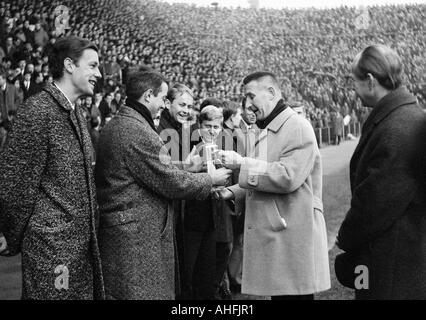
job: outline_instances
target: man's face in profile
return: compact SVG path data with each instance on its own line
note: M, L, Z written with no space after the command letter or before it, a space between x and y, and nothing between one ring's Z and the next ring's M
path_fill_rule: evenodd
M98 78L102 78L99 69L99 61L98 54L95 50L91 49L85 49L80 59L75 63L75 68L72 74L72 81L75 87L79 90L81 95L93 95L95 86Z
M241 114L243 119L247 124L251 125L255 123L256 121L256 116L254 112L251 109L247 108L247 101L245 101L245 104L242 110L242 114Z
M264 120L269 113L268 106L268 102L270 101L270 97L269 93L265 84L260 81L255 80L250 82L245 85L246 109L248 109L255 114L257 120Z
M164 82L163 82L157 95L152 94L150 98L149 105L150 106L147 106L151 112L152 118L154 122L158 120L160 118L161 114L165 107L165 103L168 89L168 85Z

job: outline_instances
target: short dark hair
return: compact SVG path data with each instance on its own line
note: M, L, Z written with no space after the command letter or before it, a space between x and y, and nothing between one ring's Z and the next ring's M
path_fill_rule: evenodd
M84 50L88 49L92 49L98 52L97 46L93 43L86 39L74 36L59 38L55 43L49 55L49 67L52 73L53 79L60 79L64 74L64 60L68 58L72 59L76 64L83 54Z
M159 73L154 71L142 72L144 71L135 71L129 75L126 86L126 92L127 98L134 100L139 100L143 93L152 88L154 96L157 96L160 90L163 83L168 83L165 77Z
M389 47L382 45L371 45L366 48L359 54L358 59L352 66L352 71L355 76L361 80L367 79L369 73L384 87L389 90L397 89L402 84L402 65L401 60L397 53Z
M224 104L222 100L216 98L210 97L212 98L207 98L201 103L200 108L200 113L202 109L209 105L212 105L222 109L224 108Z
M272 79L274 83L278 86L278 82L277 77L273 73L266 71L258 71L253 73L252 73L247 76L243 79L243 84L246 85L252 81L255 81L265 77L268 77Z
M141 64L140 66L139 64L137 71L144 72L151 72L156 71L153 68L147 65L143 64Z

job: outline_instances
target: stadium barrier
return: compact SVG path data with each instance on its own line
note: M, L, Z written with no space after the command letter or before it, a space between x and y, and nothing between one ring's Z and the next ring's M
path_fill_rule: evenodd
M334 128L330 127L326 127L324 128L316 128L314 129L317 140L317 141L319 148L320 148L326 145L331 145L335 141L335 137ZM347 125L343 127L342 141L347 140L348 140L348 135L350 134L355 137L359 137L361 133L361 125L360 121L355 123L350 123Z

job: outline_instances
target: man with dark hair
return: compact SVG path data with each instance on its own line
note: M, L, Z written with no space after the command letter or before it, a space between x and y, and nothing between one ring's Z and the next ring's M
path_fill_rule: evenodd
M247 106L256 114L258 126L262 129L256 144L254 155L243 157L233 151L219 151L219 156L225 166L234 169L240 169L239 184L223 189L220 193L223 199L228 199L245 197L244 252L242 280L242 293L269 296L274 300L301 299L314 299L313 294L330 288L330 277L328 261L327 236L324 218L322 212L322 178L321 159L313 129L309 122L286 105L282 97L281 91L274 75L267 72L257 72L246 77L244 81Z
M122 105L124 100L120 91L117 91L113 93L114 97L111 103L111 107L113 111L114 114L118 112L120 109Z
M101 114L101 127L104 127L112 118L115 114L116 112L117 111L112 109L111 105L113 98L113 94L111 93L107 93L104 97L99 106L99 110Z
M243 252L245 209L245 205L244 201L235 203L241 207L235 211L241 212L239 216L233 216L233 234L234 236L232 250L229 262L228 271L230 286L232 292L241 293L242 272ZM239 141L243 141L242 146L238 144L237 147L237 151L240 155L245 156L254 157L254 148L255 142L258 137L259 131L256 122L256 115L247 106L247 99L244 97L241 103L242 109L242 118L239 125L239 128L235 129L235 132L239 138Z
M36 84L35 79L37 78L32 79L32 77L31 73L27 72L24 75L22 83L21 81L21 85L23 92L24 97L24 101L30 97L31 96L41 91L41 85ZM37 77L41 74L37 73L36 75Z
M102 131L99 139L98 158L96 166L96 181L101 215L100 246L107 299L173 299L175 295L175 249L172 199L204 199L209 196L213 186L224 185L231 171L226 169L221 169L211 174L206 173L198 174L181 170L172 164L170 157L155 128L154 121L164 108L168 87L166 80L160 73L152 72L137 72L130 74L126 88L127 103Z
M0 153L3 148L6 141L7 133L11 129L12 125L20 99L17 91L15 87L7 82L6 72L0 70Z
M262 78L265 80L267 79L273 86L278 87L279 87L279 83L276 77L273 73L266 71L257 71L259 72L255 72L247 76L243 79L243 84L246 85L251 82L254 81L256 81Z
M74 104L80 96L92 95L97 80L100 76L97 48L87 40L75 37L65 37L57 41L52 51L51 68L54 75L54 83L46 85L41 92L27 99L18 110L18 116L10 135L10 139L0 157L0 205L4 221L4 232L8 245L9 255L15 255L22 252L23 290L21 295L25 299L98 299L104 297L103 284L97 240L97 204L91 157L92 147L85 120L81 109Z
M240 127L242 130L256 128L256 116L251 110L251 109L246 107L246 98L244 98L242 102L242 115L241 113L242 118L242 122L240 122Z

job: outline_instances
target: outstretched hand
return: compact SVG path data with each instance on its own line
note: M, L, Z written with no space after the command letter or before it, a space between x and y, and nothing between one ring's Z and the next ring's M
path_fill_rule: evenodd
M239 169L243 162L243 157L234 151L229 151L219 150L218 153L218 158L226 168L233 169Z
M9 252L7 248L7 242L5 238L1 232L0 235L0 256L3 255L8 255Z
M234 195L235 194L228 189L229 188L219 188L215 190L214 189L213 197L217 200L231 200L235 198Z
M195 145L186 159L184 163L185 163L184 168L186 171L193 172L193 173L203 171L203 162L201 158L197 153L196 155L196 148Z
M214 186L224 186L228 183L228 179L232 173L232 170L224 168L220 168L215 170L214 171L209 173L212 179L213 185Z

